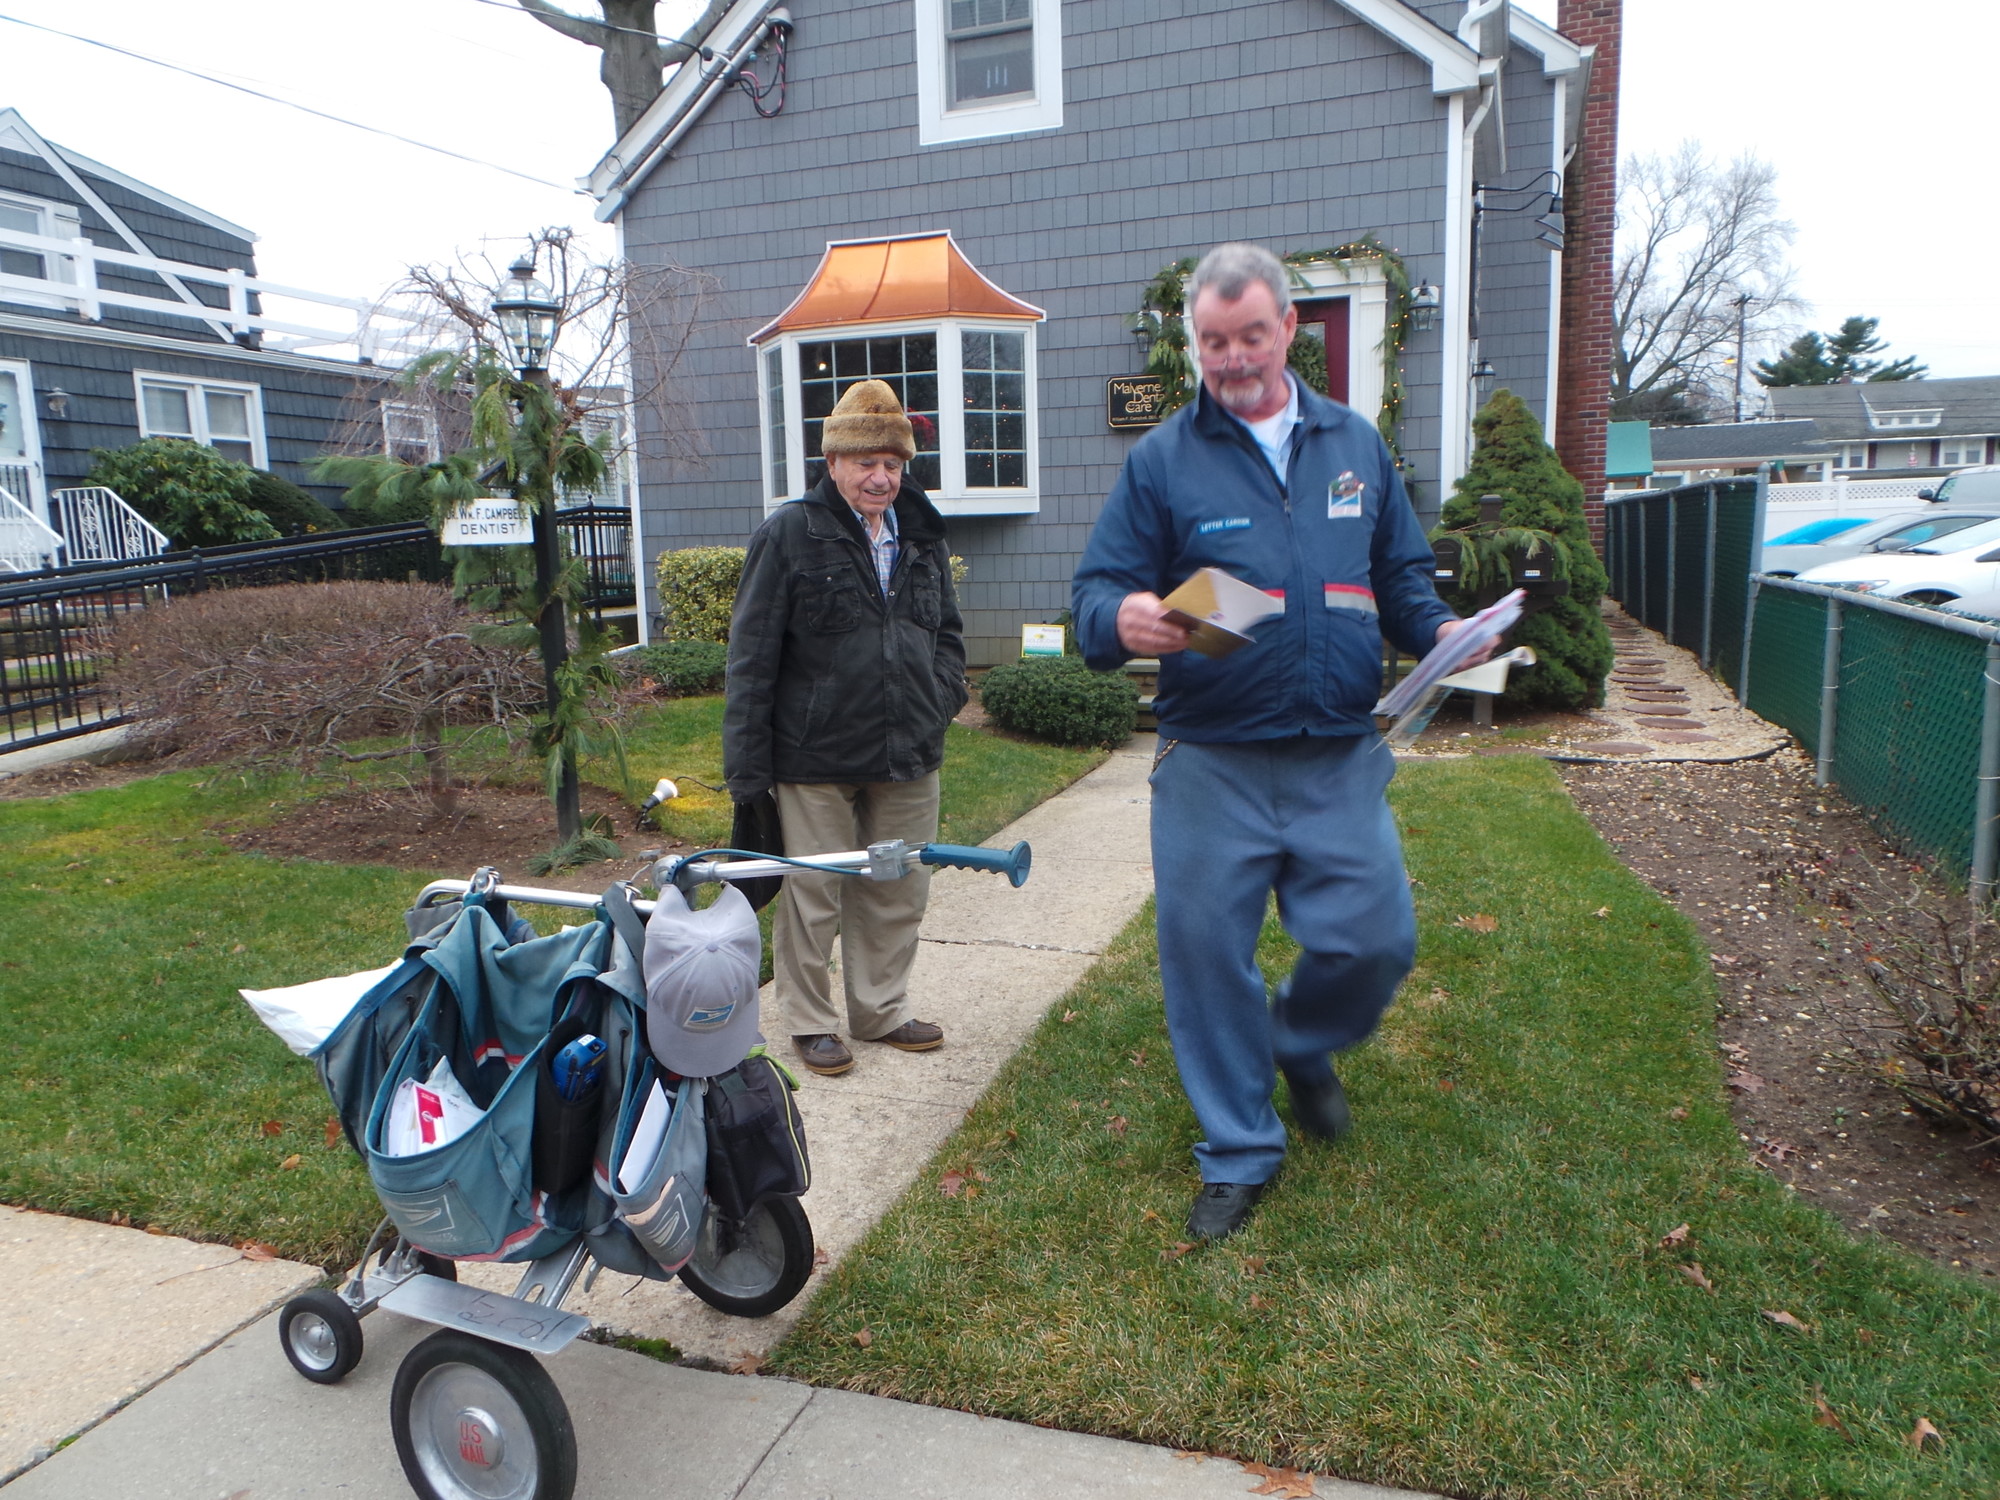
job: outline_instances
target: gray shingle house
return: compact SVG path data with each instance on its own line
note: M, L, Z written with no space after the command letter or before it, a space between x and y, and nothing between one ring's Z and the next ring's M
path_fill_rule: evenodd
M289 295L282 315L267 313L250 231L42 137L14 110L0 108L0 492L0 566L34 566L37 541L65 535L69 561L89 554L82 531L101 540L103 516L77 510L92 448L120 448L152 435L188 438L312 489L308 463L358 423L382 423L384 447L431 448L420 413L403 413L379 375L359 360L374 327L363 304L305 293ZM300 352L346 345L346 359ZM301 311L336 327L297 324ZM338 504L339 490L318 488L320 499Z
M1360 253L1300 268L1304 333L1324 342L1331 391L1373 417L1402 386L1394 431L1420 515L1433 516L1470 451L1470 416L1485 389L1511 387L1555 430L1564 174L1577 144L1593 52L1501 0L764 0L739 0L709 35L709 58L683 67L587 180L635 263L672 262L707 275L711 286L681 357L679 403L707 455L699 465L652 459L641 413L642 550L741 542L769 509L802 492L814 477L819 420L849 380L886 376L937 430L917 465L971 571L963 590L971 660L984 664L1018 655L1021 627L1062 611L1075 558L1137 430L1114 425L1111 383L1145 366L1131 327L1147 284L1171 263L1228 239L1256 240L1285 255L1374 241L1393 252L1409 283L1436 290L1436 314L1415 316L1396 349L1397 278L1382 258Z
M1964 377L1772 388L1768 393L1774 414L1782 419L1811 421L1816 441L1812 446L1830 474L1838 472L1864 477L1909 477L2000 461L2000 377Z

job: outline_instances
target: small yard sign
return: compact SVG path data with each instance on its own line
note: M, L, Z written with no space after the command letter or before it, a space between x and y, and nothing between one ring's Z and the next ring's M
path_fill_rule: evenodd
M1024 658L1048 656L1060 656L1064 654L1064 627L1058 624L1024 624L1022 628L1022 654Z
M1152 427L1160 422L1164 390L1161 376L1153 374L1112 377L1107 382L1107 425L1113 430Z
M444 521L440 539L444 546L485 546L530 545L533 540L532 513L512 499L479 499L465 502Z

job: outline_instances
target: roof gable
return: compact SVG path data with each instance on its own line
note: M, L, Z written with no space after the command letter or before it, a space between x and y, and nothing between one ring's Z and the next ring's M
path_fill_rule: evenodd
M46 140L13 108L0 108L0 145L41 157L60 172L57 160L71 168L153 202L172 213L253 244L259 239L254 232L67 148Z

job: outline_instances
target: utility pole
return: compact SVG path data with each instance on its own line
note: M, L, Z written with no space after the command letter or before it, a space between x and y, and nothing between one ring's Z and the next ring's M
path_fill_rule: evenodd
M1738 295L1733 301L1737 314L1736 347L1734 378L1734 420L1739 423L1743 421L1743 382L1747 309L1752 300L1751 295L1746 292Z

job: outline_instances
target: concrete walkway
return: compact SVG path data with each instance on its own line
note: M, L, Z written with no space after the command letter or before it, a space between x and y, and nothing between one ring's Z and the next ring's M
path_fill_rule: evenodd
M269 1309L317 1277L312 1268L231 1260L235 1252L40 1215L10 1214L0 1221L0 1442L0 1477L80 1428L84 1435L6 1485L8 1500L142 1495L159 1500L238 1500L407 1493L388 1428L388 1396L400 1356L430 1330L390 1314L368 1318L362 1365L339 1387L311 1386L285 1364ZM922 1055L860 1044L858 1068L837 1079L807 1076L801 1099L816 1171L807 1206L827 1262L792 1308L756 1323L722 1316L673 1284L608 1275L568 1305L613 1330L664 1339L685 1353L728 1364L769 1349L791 1328L820 1280L896 1200L1042 1016L1082 975L1150 894L1146 736L988 842L1031 841L1035 875L1020 891L989 875L936 874L914 984L919 1014L946 1027L946 1046ZM1240 1495L1268 1481L1233 1462L779 1381L667 1366L622 1350L579 1342L546 1362L575 1419L581 1458L578 1497L823 1497L827 1500L971 1500L1149 1495L1188 1500ZM1302 1491L1335 1500L1385 1500L1395 1492L1323 1479ZM466 1280L511 1290L519 1270L465 1267Z

